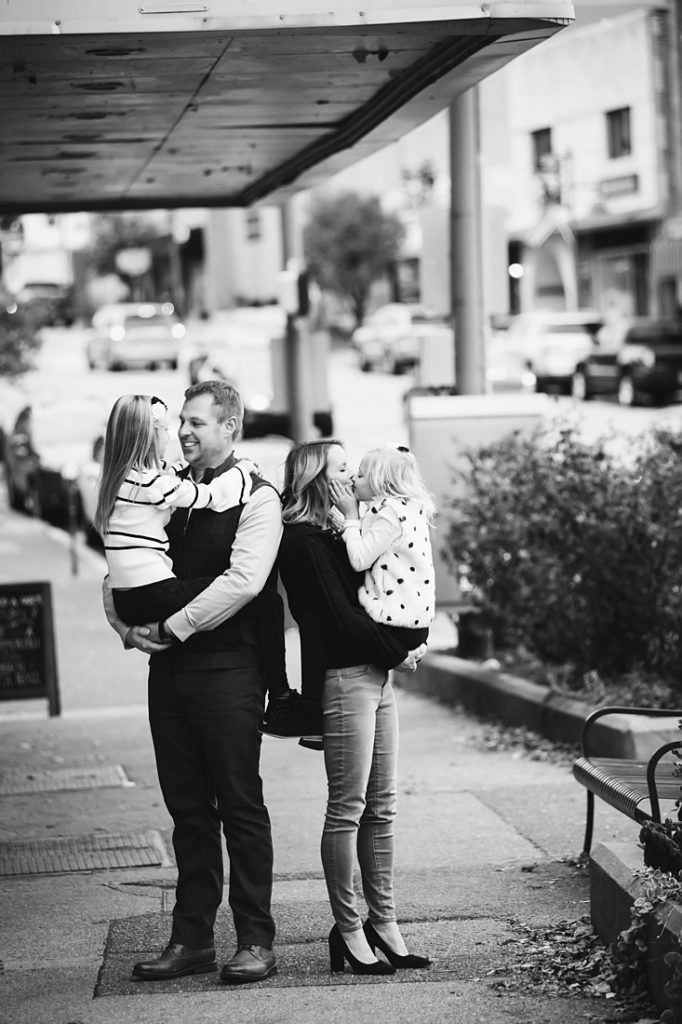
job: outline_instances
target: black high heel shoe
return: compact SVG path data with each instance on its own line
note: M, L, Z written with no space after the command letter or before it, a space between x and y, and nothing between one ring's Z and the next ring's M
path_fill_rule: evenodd
M369 945L373 952L378 947L394 968L402 969L413 968L425 968L430 966L432 961L428 957L424 957L412 954L402 955L396 954L379 935L369 920L363 924L363 929Z
M329 935L330 968L332 973L344 973L344 961L347 961L354 973L360 975L389 975L395 973L395 968L380 960L370 963L361 962L351 953L340 932L337 925L334 925Z

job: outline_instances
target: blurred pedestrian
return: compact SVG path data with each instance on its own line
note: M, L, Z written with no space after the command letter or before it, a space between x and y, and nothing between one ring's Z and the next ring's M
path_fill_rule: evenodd
M276 928L271 913L272 873L272 838L259 770L264 695L251 602L266 587L276 587L274 564L282 531L280 496L268 482L254 475L249 502L219 513L204 509L177 509L167 525L169 552L175 574L182 580L222 574L181 610L158 622L128 627L116 615L110 588L104 586L105 608L110 621L128 645L150 654L149 715L161 791L174 823L173 838L178 874L169 945L158 958L133 965L133 976L142 980L157 980L216 970L214 924L223 893L222 824L229 858L229 897L237 939L237 951L222 969L221 979L229 984L266 979L277 971L273 943ZM188 388L180 415L179 437L189 476L197 483L225 473L235 466L234 444L242 429L243 403L238 391L224 382L206 381Z
M340 442L331 440L298 444L287 456L284 481L283 536L277 561L291 611L300 629L303 700L311 703L321 698L324 760L328 783L328 798L321 845L323 867L335 923L329 935L330 968L334 973L343 971L345 961L356 974L391 974L398 968L429 966L428 958L409 954L397 924L393 890L394 820L396 814L398 719L389 670L398 666L413 671L420 655L410 654L402 630L373 621L359 603L358 590L363 578L352 569L341 535L331 527L332 513L331 481L349 485L352 476ZM353 882L356 856L359 864L369 915L363 926ZM374 955L377 948L388 958L389 964Z

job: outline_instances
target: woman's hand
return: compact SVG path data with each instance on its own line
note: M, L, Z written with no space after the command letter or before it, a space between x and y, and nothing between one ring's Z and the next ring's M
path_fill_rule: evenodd
M395 671L404 672L414 672L427 651L427 644L421 644L418 648L409 651L405 660L395 667Z
M329 482L330 495L334 504L341 512L345 518L356 519L359 517L359 505L350 483L342 483L337 480L331 479Z

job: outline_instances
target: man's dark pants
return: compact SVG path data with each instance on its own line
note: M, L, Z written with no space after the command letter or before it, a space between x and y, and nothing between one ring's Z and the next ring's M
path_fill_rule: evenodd
M213 926L223 893L223 871L221 823L225 833L229 862L229 896L238 942L272 947L275 928L270 912L273 858L270 819L263 800L259 763L264 696L262 678L255 663L227 668L177 671L172 665L173 651L151 658L149 680L149 715L159 778L164 800L174 822L173 842L178 869L178 875L171 941L199 949L213 945Z

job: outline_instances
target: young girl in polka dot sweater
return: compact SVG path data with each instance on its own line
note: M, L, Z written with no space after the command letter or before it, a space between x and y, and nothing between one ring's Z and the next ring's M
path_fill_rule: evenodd
M334 504L344 516L342 534L351 564L356 571L364 571L364 580L359 590L359 599L366 612L377 622L415 632L410 647L415 648L426 641L435 612L435 583L430 531L435 513L435 505L422 480L416 460L408 448L385 448L370 450L362 459L352 487L329 481ZM364 515L359 518L359 501L365 504Z

